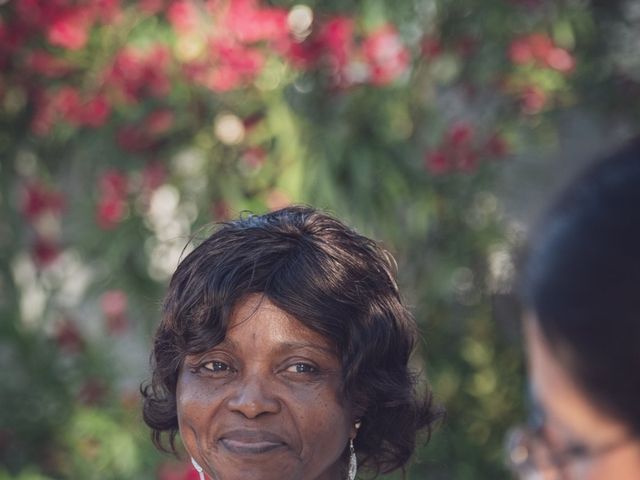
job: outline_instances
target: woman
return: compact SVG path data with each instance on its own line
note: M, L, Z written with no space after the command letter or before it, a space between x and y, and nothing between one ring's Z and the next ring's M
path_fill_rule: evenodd
M390 256L369 239L358 234L330 216L307 207L291 207L261 216L251 216L223 225L181 262L171 281L153 348L153 383L144 390L144 419L153 431L154 444L162 449L162 434L167 432L171 451L177 432L200 476L220 480L280 479L317 480L355 479L357 463L375 473L388 472L404 467L414 450L417 432L430 427L438 414L430 406L429 395L416 393L416 377L407 365L416 341L416 324L399 297Z
M531 391L534 408L533 424L529 429L516 432L511 438L510 455L513 465L523 478L560 479L636 480L640 478L640 142L634 144L592 167L562 194L538 227L532 239L523 277L523 295L526 312L524 322L527 344Z

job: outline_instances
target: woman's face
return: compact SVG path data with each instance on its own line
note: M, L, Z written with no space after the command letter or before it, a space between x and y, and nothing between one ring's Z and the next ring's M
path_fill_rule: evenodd
M565 457L566 462L561 469L550 468L543 471L544 475L539 479L620 480L637 480L640 476L640 440L632 438L624 424L612 418L590 402L589 398L576 384L569 374L556 359L556 355L551 349L541 332L534 317L530 315L525 321L530 380L534 397L545 419L542 433L545 442L554 455L572 451L577 454Z
M188 452L214 480L284 480L335 480L341 478L348 439L355 436L354 420L349 407L341 395L341 364L334 346L321 335L309 329L261 296L252 295L238 305L232 317L225 340L205 353L187 356L179 376L177 388L177 409L180 434Z

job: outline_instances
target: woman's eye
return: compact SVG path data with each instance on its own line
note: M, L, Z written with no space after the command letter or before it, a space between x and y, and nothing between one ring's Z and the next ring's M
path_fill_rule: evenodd
M222 362L216 361L211 361L213 362L208 362L202 365L202 369L203 368L211 372L219 373L220 372L226 372L231 370L230 366Z
M287 372L296 373L317 373L317 368L307 363L302 362L298 362L290 366L286 370Z

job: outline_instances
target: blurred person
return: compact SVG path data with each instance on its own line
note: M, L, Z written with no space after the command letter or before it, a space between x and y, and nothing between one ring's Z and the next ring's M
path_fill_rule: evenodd
M522 276L522 294L525 311L524 318L532 407L531 426L515 430L510 434L508 452L512 466L522 479L640 480L640 142L637 141L588 169L562 193L543 218L531 238Z
M416 341L416 324L401 299L394 276L393 258L373 241L354 232L338 220L309 207L290 207L263 215L253 215L224 224L181 262L170 283L154 345L152 383L144 389L144 419L151 428L155 445L163 449L163 434L168 434L168 450L175 452L174 440L177 432L201 479L232 480L354 480L358 464L375 474L404 468L414 451L417 433L429 430L438 413L432 406L429 392L418 393L416 377L407 364Z

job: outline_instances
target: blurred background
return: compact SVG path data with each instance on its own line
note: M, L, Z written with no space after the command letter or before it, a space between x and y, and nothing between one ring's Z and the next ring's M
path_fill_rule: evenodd
M148 378L148 354L165 286L191 238L202 238L211 224L250 211L260 213L292 203L309 203L335 213L360 231L381 241L398 259L400 284L424 334L416 360L449 414L429 445L420 449L408 479L506 479L502 443L507 427L524 419L524 371L514 290L515 257L532 219L556 189L589 159L635 134L640 114L640 1L564 0L309 0L304 2L251 0L0 0L0 479L134 479L185 480L197 478L184 462L154 451L141 419L139 385Z

